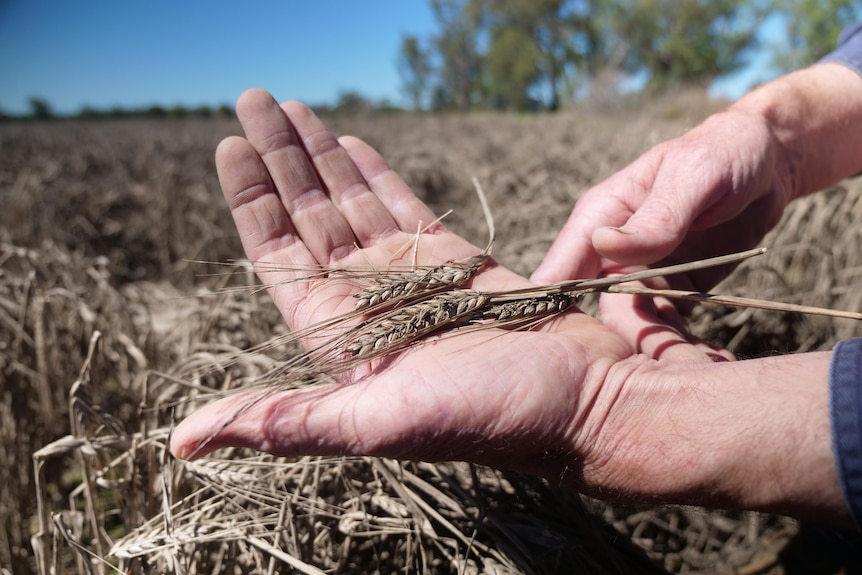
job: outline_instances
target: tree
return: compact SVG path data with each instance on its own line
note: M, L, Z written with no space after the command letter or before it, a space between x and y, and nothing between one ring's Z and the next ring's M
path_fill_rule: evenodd
M834 49L842 29L847 26L862 19L862 2L857 0L774 0L773 9L783 17L786 27L787 45L775 49L774 63L781 71L789 71L806 65L816 61Z
M354 90L345 90L339 92L333 112L349 114L354 114L362 112L366 112L373 109L373 104L364 96L360 93Z
M540 77L539 62L541 55L532 38L521 30L516 28L500 28L494 32L489 51L486 58L487 78L484 85L484 89L492 107L519 110L527 109L531 104L530 89Z
M217 107L216 111L216 115L221 118L235 118L236 114L233 106L226 104L222 104Z
M420 41L414 36L407 35L403 37L399 54L398 65L398 70L402 80L404 90L410 99L412 108L416 110L421 109L428 96L432 70L429 52L421 46Z
M601 0L472 0L476 4L481 5L493 36L497 37L502 29L517 30L532 42L531 52L535 55L538 74L544 82L549 95L547 107L554 109L560 106L562 87L566 83L571 84L576 76L583 73L589 75L593 74L601 67L605 54L603 36L600 30L608 2ZM506 34L507 42L511 43L513 36Z
M572 87L576 75L598 71L606 60L603 29L607 20L609 0L429 0L439 30L424 50L419 40L411 36L403 37L399 57L399 68L406 91L416 105L429 96L433 108L469 109L477 104L519 108L533 107L539 99L544 107L555 109L559 107L564 89Z
M148 117L155 118L162 118L166 117L168 113L161 105L153 104L145 109L143 112L143 115Z
M477 46L480 29L480 18L481 14L469 0L431 0L432 11L440 27L440 34L434 38L434 44L441 60L438 76L439 86L435 91L436 104L463 110L471 108L477 97L479 82L481 60Z
M44 99L37 97L31 97L28 101L31 112L30 114L32 118L39 119L51 119L54 115L53 111L49 103Z
M746 51L755 45L759 8L758 3L740 0L624 0L614 4L611 25L614 33L627 47L624 63L625 68L631 72L646 70L650 76L650 86L659 88L681 82L708 82L720 75L736 70L743 64Z
M524 109L539 103L552 110L559 107L566 91L571 91L609 70L648 74L652 88L662 88L681 82L706 83L743 65L749 50L758 44L756 32L767 10L774 0L429 0L439 31L424 50L416 37L403 38L400 63L405 89L416 104L430 95L432 108L449 107L464 110L476 105ZM815 5L818 0L790 0ZM850 0L829 0L834 4Z

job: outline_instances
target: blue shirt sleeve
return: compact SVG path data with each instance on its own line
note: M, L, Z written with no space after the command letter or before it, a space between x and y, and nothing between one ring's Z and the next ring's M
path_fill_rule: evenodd
M837 48L832 52L820 60L820 62L830 62L842 64L854 70L862 76L862 22L844 30L840 36Z
M856 526L862 528L862 337L841 341L834 347L829 376L829 398L833 448L843 496Z

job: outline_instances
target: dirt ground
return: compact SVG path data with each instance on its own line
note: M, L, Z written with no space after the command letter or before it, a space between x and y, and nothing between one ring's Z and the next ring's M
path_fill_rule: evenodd
M246 290L206 297L225 285L251 285L241 273L228 278L221 266L194 262L226 262L243 256L217 181L212 152L223 137L241 132L235 120L136 121L0 123L0 462L0 569L16 574L38 572L37 561L82 571L88 552L108 558L111 546L122 540L129 555L131 532L141 541L143 526L157 531L164 494L199 496L190 485L207 474L172 467L147 445L165 446L156 429L171 422L164 406L177 406L198 388L224 386L227 370L214 375L199 368L226 350L243 350L285 330L266 296ZM837 573L811 542L819 532L783 517L692 508L618 507L560 492L539 481L486 470L375 461L329 462L290 487L347 510L349 493L326 491L343 480L366 489L356 496L371 510L371 493L386 493L403 504L405 484L424 494L425 532L410 506L411 529L357 533L346 526L346 515L293 521L295 545L279 548L320 569L349 573L425 572L570 573L573 567L593 573L645 572L652 567L678 573ZM659 142L683 133L719 105L693 93L657 101L618 103L537 116L376 114L328 119L335 133L359 135L378 149L437 213L454 210L445 223L480 246L488 233L470 180L476 176L488 195L497 227L496 260L524 275L534 270L565 220L577 196ZM739 267L715 292L862 312L862 292L854 288L862 276L862 182L858 177L790 206L781 224L764 242L771 252ZM804 315L702 305L692 311L694 332L745 357L828 349L843 338L862 335L860 323ZM212 538L178 563L112 557L130 572L252 572L263 544L246 536L241 541ZM376 500L380 517L398 515Z

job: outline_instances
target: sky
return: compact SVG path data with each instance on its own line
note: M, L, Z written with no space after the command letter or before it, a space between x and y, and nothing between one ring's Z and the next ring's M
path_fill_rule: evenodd
M188 0L0 0L0 110L9 113L29 113L29 99L36 96L48 102L55 113L76 113L85 105L101 110L115 106L131 108L153 105L232 105L243 90L253 87L265 88L279 99L299 99L311 104L334 102L340 92L354 90L373 100L387 99L403 103L396 63L402 35L411 34L424 37L432 33L434 26L427 0L251 0L244 2Z
M310 104L334 103L340 93L353 90L374 101L385 100L406 106L396 65L401 38L408 33L424 39L436 31L428 0L251 0L242 3L219 0L149 0L0 0L0 112L19 114L30 113L30 98L44 99L56 114L75 114L86 106L96 109L125 108L232 105L243 90L253 87L267 88L278 100L298 99ZM763 74L757 66L715 83L712 94L735 99Z

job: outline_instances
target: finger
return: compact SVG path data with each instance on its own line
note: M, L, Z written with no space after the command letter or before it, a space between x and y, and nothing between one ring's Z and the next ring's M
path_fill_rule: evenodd
M356 240L350 225L329 197L293 126L284 112L267 92L256 88L243 93L237 103L237 113L247 137L265 163L286 210L292 220L298 235L318 263L329 264L334 256L339 257L353 250Z
M705 182L721 181L706 173L709 167L703 167L695 175L690 168L691 159L676 163L666 158L668 144L656 147L624 169L586 193L577 203L569 219L534 277L543 283L596 276L604 259L620 264L643 265L654 263L669 255L684 239L693 221L704 209L710 198L714 196L712 188L704 191ZM682 171L676 168L678 163L686 167Z
M223 446L247 447L277 455L365 455L432 460L453 457L452 445L435 440L452 429L458 429L465 434L469 433L470 420L459 421L458 411L444 405L447 400L445 392L433 395L418 393L402 380L391 385L363 382L347 385L332 385L302 390L293 390L261 397L245 394L227 398L206 406L186 418L171 434L171 451L180 458L197 458Z
M353 373L342 383L261 395L250 393L229 397L201 409L187 417L172 433L171 451L183 458L199 456L221 446L238 445L282 455L314 454L318 455L351 454L429 460L452 459L478 460L483 451L490 461L513 463L519 441L530 461L540 440L547 448L556 440L570 440L573 407L578 405L587 364L578 336L544 337L535 333L496 333L488 331L445 338L393 360L399 364L357 378ZM589 351L597 357L627 357L628 348L589 316L573 315L566 320L575 333L589 333L594 340ZM489 394L484 382L494 382L495 393Z
M300 240L269 175L267 168L256 151L248 141L238 137L230 137L221 142L216 151L216 167L222 191L230 209L247 256L253 261L267 260L277 253L279 261L296 266L314 265L315 259ZM294 274L284 267L263 280L269 283L290 279Z
M230 137L221 142L216 151L216 166L223 193L229 206L246 254L253 262L263 284L267 285L272 298L292 330L310 323L310 314L334 313L339 298L327 298L314 307L296 304L305 296L309 286L308 282L291 282L296 278L307 274L318 267L318 261L299 236L270 177L269 172L259 154L250 143L240 137ZM327 288L330 293L348 289L347 284L333 284Z
M729 171L722 171L720 163L709 157L702 157L704 150L697 148L685 151L683 157L677 157L669 151L675 149L673 143L656 147L623 171L606 192L618 201L618 214L629 214L624 223L610 223L593 229L591 240L596 251L606 258L621 264L648 265L667 257L682 243L695 220L731 189L732 181Z
M654 192L643 200L643 204L637 208L628 208L633 211L631 217L621 226L608 226L597 228L593 233L591 240L596 251L606 258L621 264L644 265L656 262L668 256L681 244L687 233L694 216L691 211L698 209L697 204L686 201L686 194L670 193L666 188Z
M365 179L349 154L318 117L304 104L297 102L285 102L281 106L294 127L319 176L329 193L331 200L339 209L350 226L360 246L366 246L381 238L398 231L398 227L390 212L377 195L371 191Z
M595 277L602 268L602 256L593 245L593 232L603 226L614 226L623 225L633 213L628 205L621 203L617 196L619 189L627 183L616 183L621 179L619 174L586 192L576 203L566 223L541 263L531 276L531 280L540 284L546 284L575 279L583 279Z
M678 363L692 363L733 360L733 356L729 352L712 348L691 334L685 321L668 299L618 294L602 294L600 298L600 309L603 323L624 337L633 349L654 359Z
M355 137L345 136L338 140L350 156L373 192L387 208L401 230L407 233L415 233L419 222L426 225L436 220L436 216L423 202L418 199L399 175L391 169L382 156L366 143Z
M415 247L425 263L439 263L444 261L469 257L477 254L479 249L462 238L448 231L438 218L411 190L401 177L391 169L381 155L360 139L348 136L339 140L353 160L371 189L388 209L401 231L411 236L411 241L418 241ZM478 287L483 283L494 285L499 289L501 285L508 285L512 273L492 274L485 276L474 287ZM425 240L433 238L433 245ZM421 230L422 234L415 236Z

